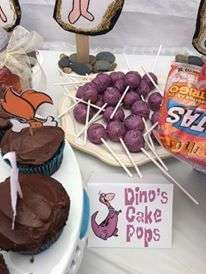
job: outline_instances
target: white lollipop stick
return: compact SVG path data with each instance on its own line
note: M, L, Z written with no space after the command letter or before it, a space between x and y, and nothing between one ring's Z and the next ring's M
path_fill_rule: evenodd
M153 150L150 144L146 138L145 137L145 141L149 148L160 163L165 170L168 171L170 170L168 168L164 162L158 154L156 150Z
M188 191L184 189L182 185L179 183L166 171L165 170L149 153L143 148L141 149L144 154L161 170L165 176L169 178L172 182L180 188L182 192L186 194L186 196L187 196L197 205L199 205L199 203Z
M89 100L88 103L87 111L86 118L85 128L84 135L84 142L85 146L87 142L87 135L88 125L90 113L91 104L90 106L91 100Z
M73 109L79 102L77 102L72 105L65 111L58 116L59 120L61 118Z
M142 64L141 68L148 77L157 90L161 93L159 94L163 94L163 93L155 82L151 76L146 70Z
M88 105L88 102L83 100L83 99L73 96L69 94L67 94L65 95L72 99L85 104ZM102 108L100 107L99 107L91 103L90 106L99 110Z
M88 81L84 80L82 80L78 82L77 81L73 82L75 81L71 82L65 82L57 83L53 83L53 86L68 86L78 84L76 85L84 83L88 83Z
M108 150L116 161L118 162L128 175L129 177L133 177L132 173L131 173L127 167L125 165L119 158L116 154L110 147L102 137L101 140L102 142Z
M153 126L148 129L147 130L144 134L145 137L149 134L158 126L158 122L156 122Z
M133 165L139 177L142 178L143 176L134 160L132 156L127 147L122 138L120 138L120 141L129 159Z
M154 71L156 67L160 54L162 50L162 45L160 45L156 56L152 67L152 71Z
M150 134L149 136L148 134L149 141L153 150L155 150L155 146L153 141ZM145 130L148 131L148 127L145 119L144 117L142 118L145 128Z
M115 114L123 100L127 93L130 87L128 85L121 97L118 103L112 113L110 117L110 119L113 119Z
M106 109L107 103L105 103L101 109L100 107L100 109L92 118L88 123L88 126L90 126L96 119L103 110L104 112L105 107ZM82 128L80 132L77 134L77 138L81 136L84 132L86 127Z

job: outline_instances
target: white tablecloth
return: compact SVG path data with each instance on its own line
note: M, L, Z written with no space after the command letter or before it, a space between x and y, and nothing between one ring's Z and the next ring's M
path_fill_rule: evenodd
M185 164L174 159L167 160L167 165L177 180L199 200L200 205L196 206L189 200L185 196L179 189L175 188L174 207L174 247L168 250L132 249L128 250L124 249L95 249L87 251L82 265L79 274L124 274L128 273L137 274L206 274L206 235L205 231L206 223L206 177ZM53 85L55 82L59 81L59 75L55 59L60 54L53 52L42 52L43 62L43 66L48 78L48 89L56 104L57 104L63 94L64 90ZM74 150L84 178L88 178L93 171L96 174L106 174L118 173L122 174L124 172L119 168L109 167L100 161L92 157ZM151 57L147 56L129 56L128 58L131 68L137 68L140 64L144 64L148 69L152 61ZM157 72L161 77L169 67L170 57L161 57L156 69ZM142 167L143 173L149 172L160 173L151 163ZM120 68L126 68L125 60L122 56L118 56L118 63Z

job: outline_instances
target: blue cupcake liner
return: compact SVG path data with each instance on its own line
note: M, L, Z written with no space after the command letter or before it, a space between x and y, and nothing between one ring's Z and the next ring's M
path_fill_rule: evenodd
M44 243L43 244L38 250L34 252L35 251L24 251L18 252L23 255L27 255L31 256L36 255L47 250L48 249L59 239L63 231L63 229L61 229L53 238L48 240Z
M22 173L27 174L40 174L48 176L50 176L56 172L59 168L63 160L63 155L65 144L65 142L62 142L62 143L57 151L53 157L49 160L43 164L39 165L24 165L18 164L19 171Z

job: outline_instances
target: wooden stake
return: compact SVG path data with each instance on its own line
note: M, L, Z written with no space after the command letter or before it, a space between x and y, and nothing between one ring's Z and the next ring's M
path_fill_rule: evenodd
M89 36L86 35L76 34L76 41L77 57L77 62L85 64L88 64L89 62Z

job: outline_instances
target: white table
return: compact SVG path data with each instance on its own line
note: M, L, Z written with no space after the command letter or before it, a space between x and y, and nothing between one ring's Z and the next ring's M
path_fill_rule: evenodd
M176 179L184 185L199 201L200 205L196 206L189 200L185 196L179 189L175 188L174 207L174 247L171 249L157 250L147 249L98 249L88 250L85 257L79 273L80 274L124 274L128 273L137 274L206 274L206 180L206 176L195 171L190 167L185 164L174 159L167 160L168 168L173 172ZM46 52L41 52L43 59L43 67L47 75L48 81L48 90L56 105L64 92L63 88L54 87L52 83L59 81L59 73L57 69L57 56L60 54L56 52ZM108 166L96 159L75 150L75 153L77 157L83 177L87 178L94 170L96 174L113 173L124 173L121 169ZM128 56L130 66L137 69L140 64L144 64L148 69L152 61L152 57L146 56ZM156 69L158 74L164 76L164 72L169 68L170 57L162 56ZM142 167L143 174L148 171L159 172L151 163ZM126 64L124 58L118 55L118 60L119 68L126 69ZM48 113L53 108L47 108Z

